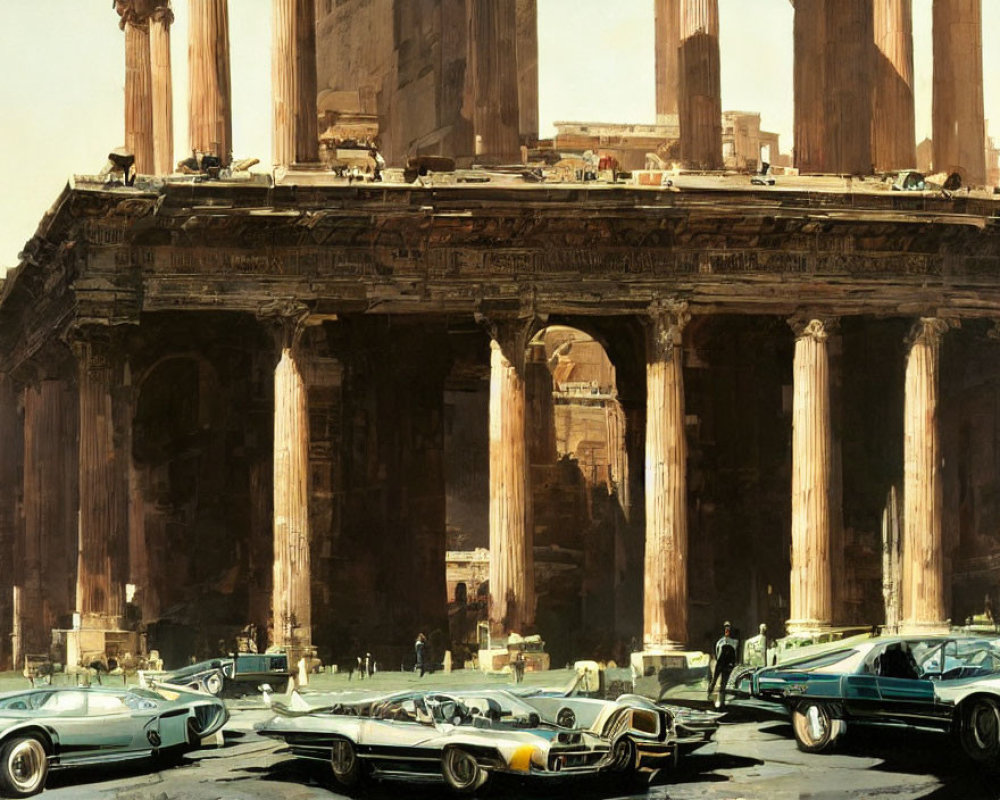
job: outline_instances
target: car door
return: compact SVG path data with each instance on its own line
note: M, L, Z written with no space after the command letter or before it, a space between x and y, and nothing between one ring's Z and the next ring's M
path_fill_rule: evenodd
M359 737L359 751L370 757L380 771L399 773L439 773L441 750L437 743L440 737L436 728L429 718L422 722L417 720L416 707L412 699L400 699L384 705L375 716L361 722Z
M77 691L53 694L54 726L59 736L61 761L65 763L95 759L129 750L132 745L134 734L134 725L130 711L118 695Z

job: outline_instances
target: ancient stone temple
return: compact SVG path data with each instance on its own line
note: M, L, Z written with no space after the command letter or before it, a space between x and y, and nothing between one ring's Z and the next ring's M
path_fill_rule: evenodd
M1000 581L1000 458L1000 242L996 200L989 194L895 193L845 180L751 187L746 176L654 187L625 183L528 183L501 171L446 172L415 183L398 169L376 182L292 170L278 177L223 172L139 178L133 187L108 176L78 176L60 193L0 289L0 477L0 555L0 640L7 663L61 641L71 662L155 646L170 664L214 653L249 623L270 643L335 662L369 650L391 665L407 656L415 632L448 631L450 552L487 552L468 572L493 634L540 632L566 659L636 643L655 651L706 647L726 617L740 629L809 630L882 621L881 534L885 498L894 487L901 497L901 625L933 630L978 611ZM275 46L278 165L310 164L308 28L300 3L281 3ZM227 153L228 99L193 92L191 139ZM201 0L203 31L192 34L191 61L222 57L226 37L204 34L225 20L226 2ZM505 155L519 118L502 111L483 137ZM511 33L518 19L483 10L474 30ZM136 116L133 142L156 141L154 114ZM126 28L157 22L123 14ZM142 65L126 73L146 87Z

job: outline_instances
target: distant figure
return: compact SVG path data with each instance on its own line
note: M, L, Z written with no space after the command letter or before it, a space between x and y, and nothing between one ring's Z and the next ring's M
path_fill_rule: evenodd
M364 671L367 677L371 678L375 671L375 665L370 652L366 652L364 663Z
M373 179L374 182L380 182L383 180L382 175L384 168L385 170L386 163L382 155L381 155L376 147L372 146L370 152L370 156L373 160L375 165Z
M516 657L512 663L512 669L515 683L520 683L523 681L526 663L523 652L519 650Z
M419 671L419 676L423 677L425 670L426 642L426 638L423 633L419 633L415 642L415 671Z
M737 661L737 640L731 637L731 624L727 621L724 625L723 636L717 641L715 649L716 665L708 691L708 696L710 700L717 681L721 679L720 696L717 706L721 707L725 706L725 692L727 683Z

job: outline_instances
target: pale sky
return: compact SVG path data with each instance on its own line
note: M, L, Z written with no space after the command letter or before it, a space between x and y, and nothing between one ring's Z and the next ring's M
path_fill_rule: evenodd
M17 263L17 255L72 173L96 173L103 165L108 151L124 142L124 39L110 0L46 0L42 3L4 0L4 24L0 28L0 107L6 110L0 131L5 189L0 202L0 271ZM551 134L554 120L577 120L642 123L655 121L653 0L539 0L540 117L543 135ZM782 152L790 152L792 143L792 9L789 0L720 0L723 110L760 111L764 129L780 132ZM264 164L270 159L270 0L230 0L235 156L257 156ZM930 135L931 81L931 0L914 0L917 124L918 141ZM175 155L187 153L187 1L174 0L176 19L172 34L175 99ZM984 56L986 115L1000 120L1000 48L986 46ZM1000 29L1000 0L985 0L983 38Z

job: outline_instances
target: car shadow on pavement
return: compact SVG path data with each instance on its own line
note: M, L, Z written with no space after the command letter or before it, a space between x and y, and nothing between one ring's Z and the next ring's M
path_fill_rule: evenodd
M951 800L956 797L965 800L995 800L1000 794L997 769L990 769L969 759L952 736L936 732L901 728L854 726L847 731L835 750L838 755L881 760L878 764L869 768L881 772L934 776L942 784L923 800ZM781 735L793 740L792 727L784 722L760 728L761 733Z
M183 756L167 764L151 758L119 763L112 763L61 770L53 770L47 777L45 788L50 790L77 785L84 785L153 775L167 768L178 769L196 767L197 763Z

